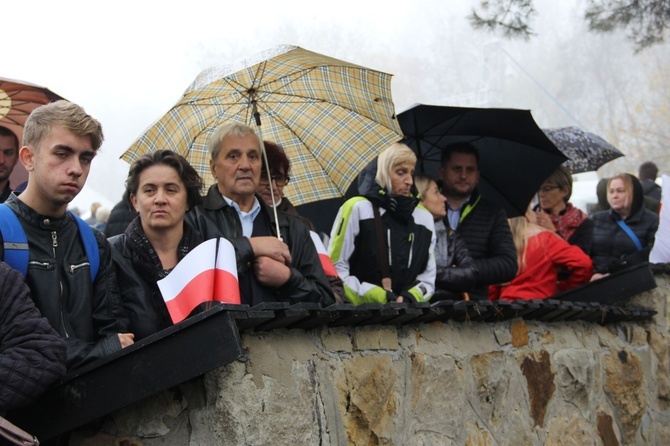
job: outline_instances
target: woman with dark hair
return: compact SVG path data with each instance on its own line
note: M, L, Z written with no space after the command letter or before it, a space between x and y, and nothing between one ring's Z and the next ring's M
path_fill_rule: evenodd
M648 261L649 253L654 243L655 237L659 222L658 215L644 207L642 186L637 178L630 174L622 173L611 178L607 185L607 200L610 206L609 210L598 212L591 216L594 223L592 256L595 273L591 280L598 279L608 274L633 264Z
M580 247L586 254L590 254L593 237L593 222L589 220L587 214L575 207L569 202L572 191L572 177L570 171L562 166L552 173L542 184L538 192L539 204L533 209L536 211L537 225L556 233L570 244Z
M274 206L278 210L294 216L300 219L311 231L315 231L314 227L310 220L303 216L299 215L292 203L283 194L284 187L289 183L290 177L290 162L282 147L270 141L264 141L265 148L268 164L270 167L270 174L269 176L264 162L257 191L268 206Z
M371 184L367 190L359 189L362 196L352 198L345 202L339 210L331 232L329 254L345 287L345 299L354 304L373 303L428 301L434 293L436 268L434 251L435 241L433 217L424 207L418 207L419 199L413 195L413 175L417 157L410 148L403 144L395 143L381 153L378 158L376 172L366 168L362 174L374 177L374 181L363 181L358 184Z
M109 239L112 248L112 255L125 307L129 314L132 331L135 335L135 341L170 326L172 322L156 281L167 276L177 264L194 248L204 240L184 219L185 212L201 202L202 180L193 167L181 156L169 150L160 150L142 156L131 166L126 183L124 200L132 204L138 215L128 226L125 232Z

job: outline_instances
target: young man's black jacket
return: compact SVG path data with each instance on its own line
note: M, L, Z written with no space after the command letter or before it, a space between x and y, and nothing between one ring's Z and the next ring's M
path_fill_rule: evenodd
M128 321L121 302L115 275L112 268L110 246L103 234L93 229L100 254L100 264L96 279L92 283L88 258L79 234L79 228L73 217L68 212L64 217L54 218L40 215L12 194L5 204L11 208L17 216L27 236L29 247L29 262L26 282L31 291L32 298L41 314L46 317L51 325L66 341L69 370L122 349L117 334L127 332Z

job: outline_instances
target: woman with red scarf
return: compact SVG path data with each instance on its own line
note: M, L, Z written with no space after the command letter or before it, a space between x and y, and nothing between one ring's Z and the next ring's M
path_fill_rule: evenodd
M587 218L587 214L569 203L572 191L572 176L568 169L562 166L555 170L543 183L538 191L539 203L535 208L538 225L556 233L571 245L575 245L581 248L586 254L590 255L593 238L593 221Z

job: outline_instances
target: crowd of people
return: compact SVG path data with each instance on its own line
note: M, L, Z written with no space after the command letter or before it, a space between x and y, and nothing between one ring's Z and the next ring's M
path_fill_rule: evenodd
M658 214L644 207L644 191L659 192L644 179L623 173L606 180L606 200L609 208L588 216L570 203L572 176L562 167L550 175L537 191L537 203L522 216L508 219L503 209L479 193L479 152L469 143L457 143L443 150L438 178L416 173L417 155L403 143L392 144L360 172L359 195L342 204L329 234L327 252L310 221L299 214L282 192L290 179L290 161L279 144L261 139L252 128L240 123L225 124L209 139L210 169L215 182L202 196L203 179L182 156L162 149L140 157L130 168L122 204L89 222L107 224L94 230L67 207L83 187L103 138L102 125L76 104L60 100L34 110L25 124L22 146L14 133L0 127L0 170L2 259L14 268L0 263L0 285L3 289L0 318L0 412L28 402L65 373L128 346L174 324L157 284L202 241L222 237L233 244L242 304L254 305L265 302L313 302L326 306L336 303L428 302L443 299L542 299L646 260L658 226ZM7 178L18 159L29 173L27 187L19 194L12 192ZM21 358L11 353L21 344Z

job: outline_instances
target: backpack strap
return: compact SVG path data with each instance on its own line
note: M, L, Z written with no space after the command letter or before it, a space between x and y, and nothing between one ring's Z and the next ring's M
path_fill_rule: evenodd
M80 237L83 243L90 266L91 280L92 284L94 282L98 272L100 264L100 253L95 235L89 224L79 217L69 212L74 218L79 228Z
M26 235L15 213L6 204L0 204L0 232L2 233L3 245L3 261L7 263L13 268L21 272L24 277L26 277L28 268L29 256L28 244Z
M21 272L25 278L27 274L29 261L29 247L26 234L15 213L6 204L0 204L0 231L3 241L3 260L15 269ZM75 215L70 213L74 218L78 226L80 236L89 262L91 275L91 281L93 282L97 276L100 264L100 254L96 238L90 226L83 220Z

